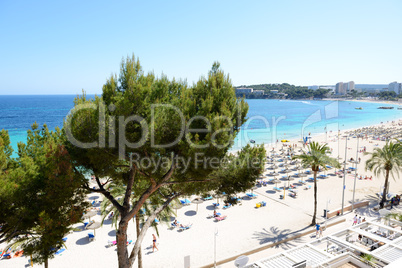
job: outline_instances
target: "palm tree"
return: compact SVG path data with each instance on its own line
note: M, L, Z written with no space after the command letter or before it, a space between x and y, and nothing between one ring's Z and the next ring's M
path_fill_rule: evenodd
M334 158L329 157L326 153L330 148L325 144L321 145L317 142L312 142L307 146L308 152L303 151L301 155L294 156L295 159L300 159L304 167L310 166L313 172L314 178L314 212L312 221L312 225L316 225L317 201L317 179L316 181L318 171L322 168L327 171L327 165L333 166L339 168L340 166L339 162Z
M374 148L374 151L371 153L364 153L369 156L370 154L371 158L367 160L365 168L373 172L375 176L379 176L381 173L385 173L385 179L384 188L382 196L382 199L380 203L380 207L383 208L386 201L389 179L389 174L395 179L394 173L396 173L398 177L402 166L402 144L400 143L387 142L383 148Z

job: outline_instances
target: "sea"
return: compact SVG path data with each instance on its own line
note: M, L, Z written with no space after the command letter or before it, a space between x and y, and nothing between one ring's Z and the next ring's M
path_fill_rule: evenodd
M241 129L235 140L231 150L238 150L247 144L270 144L284 140L296 138L300 139L324 133L335 133L339 130L354 129L390 121L396 121L402 118L402 110L397 110L398 106L394 104L381 104L369 102L345 101L301 100L282 100L248 99L249 110L246 121L242 123ZM63 120L73 107L75 95L19 95L17 96L0 96L0 129L8 130L13 148L17 150L17 142L26 142L27 131L35 121L40 125L46 124L50 130L63 126ZM377 109L381 106L393 106L392 110ZM86 95L91 99L94 95Z

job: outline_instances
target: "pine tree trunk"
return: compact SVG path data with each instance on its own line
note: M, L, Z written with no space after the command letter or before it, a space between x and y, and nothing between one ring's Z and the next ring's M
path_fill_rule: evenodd
M314 171L314 211L312 221L312 222L313 227L316 223L317 204L317 171Z
M135 216L136 228L136 233L137 239L138 239L140 232L140 221L138 217L138 215ZM138 268L142 268L142 255L141 248L140 246L138 253Z
M119 268L131 268L131 266L128 258L127 243L127 234L128 222L126 222L120 221L116 235L117 244L117 248L118 262ZM123 214L120 218L124 218Z
M46 259L44 263L44 267L47 268L48 268L48 259Z
M381 202L384 205L386 202L387 192L388 184L389 174L389 170L386 170L385 182L384 187L383 194Z

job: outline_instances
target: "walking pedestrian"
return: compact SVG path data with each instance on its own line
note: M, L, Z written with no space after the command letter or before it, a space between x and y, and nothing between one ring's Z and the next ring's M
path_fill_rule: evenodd
M361 222L361 217L359 217L357 223L358 224L362 223Z
M153 238L153 245L152 249L154 253L154 249L158 250L157 246L156 245L156 240L157 242L156 237L154 234L152 234Z
M319 224L317 223L315 227L316 227L316 237L318 237L320 231L320 227L321 228Z
M356 214L354 218L353 217L353 222L352 226L356 225L357 223L357 221L358 219Z

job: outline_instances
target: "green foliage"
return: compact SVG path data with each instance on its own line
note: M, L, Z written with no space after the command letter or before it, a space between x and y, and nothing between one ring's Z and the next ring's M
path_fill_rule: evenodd
M51 133L45 125L41 130L34 123L32 130L28 131L27 144L18 144L18 159L11 159L10 150L5 146L1 147L0 156L6 155L6 163L10 163L1 174L0 202L2 209L0 210L1 240L17 245L28 255L32 255L34 263L46 263L62 245L62 238L68 232L71 225L80 221L85 205L84 199L85 195L81 187L82 182L79 178L75 177L68 152L62 144L62 136L59 130ZM3 143L8 140L7 133L1 132Z
M386 202L387 192L388 187L389 175L391 175L393 179L395 179L395 175L399 176L402 166L402 145L400 142L394 143L392 141L386 143L383 148L374 148L374 151L371 153L364 153L370 157L366 162L365 169L373 172L376 176L385 175L385 178L383 194L381 204L383 204Z
M242 86L240 87L245 87L252 88L255 90L264 90L264 96L255 96L251 94L246 97L251 98L260 98L277 99L279 98L294 99L320 98L319 99L326 97L330 90L321 88L316 90L309 89L304 86L299 86L291 85L287 83L283 83L281 84L264 84L258 85ZM279 94L273 92L273 90L278 90L278 93L286 94L286 96Z
M374 148L372 153L368 152L364 154L371 156L366 162L366 167L365 165L366 170L372 171L376 176L380 176L381 174L386 175L388 172L395 180L395 175L399 177L399 174L401 170L402 164L402 145L399 143L393 143L392 141L386 143L383 148Z
M362 258L365 262L370 264L371 263L375 262L376 260L376 259L373 255L369 254L364 254L363 253Z
M385 218L388 219L395 219L401 222L402 222L402 213L391 213L387 214Z
M300 159L304 167L311 167L312 171L317 172L318 172L320 168L327 170L328 169L325 165L330 165L339 168L340 166L339 162L334 158L330 157L325 153L331 149L325 144L321 145L317 142L312 142L308 145L307 150L307 152L303 152L301 155L297 155L293 158L298 159Z
M325 144L321 145L317 142L311 142L307 148L307 153L305 150L301 155L297 155L293 158L301 160L302 164L305 168L311 167L314 175L314 211L312 221L312 225L316 225L317 201L317 174L320 168L327 170L327 164L339 169L340 165L336 159L329 157L326 153L331 149Z
M397 96L396 92L392 91L382 91L384 92L380 92L378 95L379 98L385 100L394 100Z
M111 76L105 83L102 96L90 100L84 95L75 99L75 107L66 119L63 129L68 136L85 143L98 143L93 146L76 146L77 142L65 142L78 173L89 173L95 176L99 186L95 189L86 189L101 193L109 200L120 217L117 239L119 263L134 261L144 234L155 218L166 209L171 201L182 195L201 194L211 190L233 192L246 190L262 170L262 161L265 151L261 148L245 147L240 154L240 158L245 159L247 155L257 157L261 162L253 166L243 164L221 167L219 163L227 161L236 162L236 157L226 155L241 127L245 121L249 106L242 100L236 98L234 89L229 78L220 68L219 63L215 62L207 77L201 77L199 81L190 87L184 81L169 80L164 76L157 78L152 73L144 74L138 60L133 56L122 61L120 76ZM146 205L151 201L152 208L137 240L132 254L127 254L126 239L126 224ZM106 177L115 185L124 185L126 192L115 193L113 189L101 184L100 179ZM82 109L85 104L87 108Z

